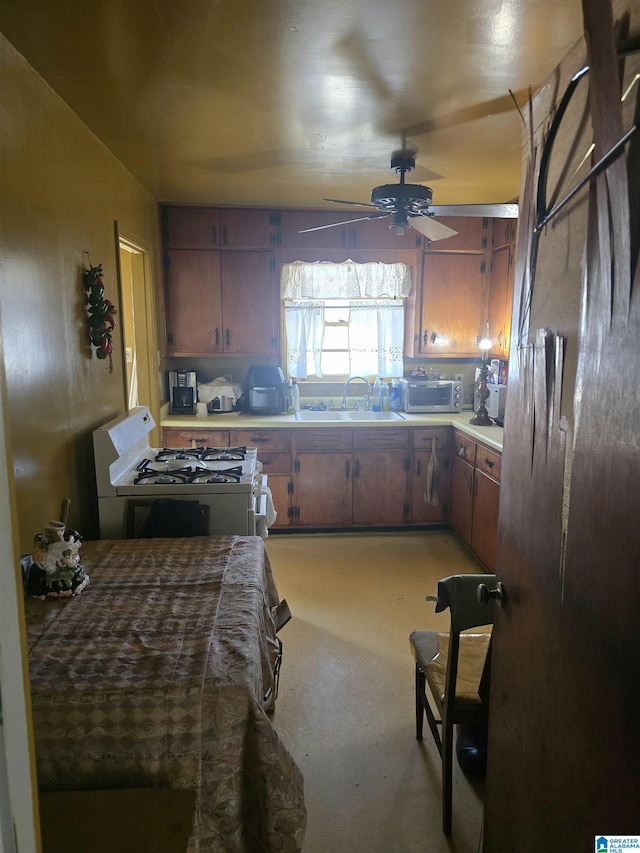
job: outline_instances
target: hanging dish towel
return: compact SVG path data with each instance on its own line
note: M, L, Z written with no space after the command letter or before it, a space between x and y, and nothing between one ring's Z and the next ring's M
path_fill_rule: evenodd
M426 480L425 502L435 506L439 505L439 465L437 457L437 439L433 436L432 441L430 460L427 465Z

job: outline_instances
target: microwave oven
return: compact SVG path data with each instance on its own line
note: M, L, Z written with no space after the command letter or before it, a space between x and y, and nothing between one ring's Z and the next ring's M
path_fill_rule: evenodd
M410 378L401 378L399 382L400 400L400 408L407 413L426 413L457 412L462 411L464 391L462 382L457 380L437 380L412 377Z

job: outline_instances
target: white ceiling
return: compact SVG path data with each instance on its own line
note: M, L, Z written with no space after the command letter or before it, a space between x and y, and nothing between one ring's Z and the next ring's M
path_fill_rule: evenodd
M518 197L522 122L509 91L524 105L530 87L534 92L582 34L581 0L264 0L4 0L0 7L0 30L148 190L160 201L247 205L327 206L321 199L328 197L367 202L372 186L397 180L389 168L391 150L401 147L403 136L418 149L417 168L407 180L432 186L435 204L502 202Z

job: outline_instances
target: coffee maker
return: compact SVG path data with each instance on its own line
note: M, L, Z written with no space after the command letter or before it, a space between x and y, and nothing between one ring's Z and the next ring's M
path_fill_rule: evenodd
M196 373L192 371L170 371L168 375L169 383L169 399L170 403L169 410L171 414L195 414L197 398L197 388Z

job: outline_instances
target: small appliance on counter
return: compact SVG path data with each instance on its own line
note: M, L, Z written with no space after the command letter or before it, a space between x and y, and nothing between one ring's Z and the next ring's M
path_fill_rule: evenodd
M248 413L259 415L270 415L284 413L286 406L286 383L281 368L276 366L253 365L248 370L244 385L245 399L245 408Z
M199 401L205 403L209 414L224 413L235 411L237 407L237 403L242 393L242 389L240 385L234 384L225 376L220 376L210 382L198 384L198 397Z
M196 413L197 393L197 386L196 373L192 371L170 371L168 375L169 387L170 414L176 414L183 415Z
M400 408L407 413L435 413L458 412L462 410L464 392L463 383L458 380L450 380L432 379L422 374L415 374L408 378L403 377L399 381Z

